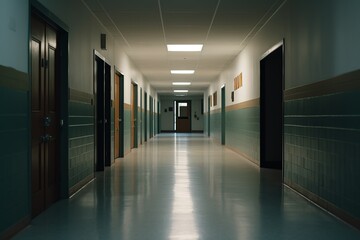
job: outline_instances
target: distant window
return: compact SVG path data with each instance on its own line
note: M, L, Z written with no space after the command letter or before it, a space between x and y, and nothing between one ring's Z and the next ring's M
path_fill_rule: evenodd
M178 104L178 117L183 118L187 118L188 116L188 103L180 102Z

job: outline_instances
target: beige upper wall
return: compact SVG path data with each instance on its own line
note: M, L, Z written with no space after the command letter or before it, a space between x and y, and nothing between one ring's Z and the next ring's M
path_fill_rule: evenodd
M285 38L285 90L320 81L359 69L360 65L358 54L360 50L360 31L355 31L354 27L360 22L360 16L358 9L360 9L360 1L352 0L339 1L333 0L303 1L287 0L263 27L257 33L243 50L223 72L219 77L217 82L210 86L205 97L207 99L208 95L218 91L218 103L220 99L220 89L222 85L226 84L226 106L258 98L260 94L260 60L264 53ZM233 80L241 71L243 75L243 87L235 92L235 101L231 102L231 91L233 91ZM219 104L211 109L220 108Z
M27 73L28 71L28 58L29 54L28 33L29 33L28 28L29 21L28 20L28 0L0 0L0 5L0 65L13 68L22 72Z
M83 3L82 1L65 0L61 1L53 0L38 0L42 4L65 23L69 29L69 87L73 89L93 94L93 61L94 49L105 58L106 62L112 66L112 88L114 83L114 67L124 75L124 102L130 104L131 90L131 82L135 82L150 95L157 99L157 94L151 87L147 81L124 52L116 38L114 38ZM107 50L101 50L100 45L100 36L101 32L107 34ZM112 98L114 98L114 94L112 90ZM140 95L138 101L140 107Z

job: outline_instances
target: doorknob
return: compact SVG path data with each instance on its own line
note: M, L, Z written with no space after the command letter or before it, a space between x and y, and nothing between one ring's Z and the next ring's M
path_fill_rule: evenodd
M51 117L47 116L46 117L45 116L43 120L44 122L44 127L49 127L51 123L52 120Z
M41 135L40 140L43 144L44 143L50 142L53 138L51 135L47 134L42 136Z

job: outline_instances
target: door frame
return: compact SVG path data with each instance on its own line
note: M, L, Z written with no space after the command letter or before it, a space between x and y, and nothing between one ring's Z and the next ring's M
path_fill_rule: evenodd
M93 81L94 103L94 130L95 134L94 143L94 166L96 171L104 171L105 166L109 166L111 155L111 112L111 66L106 60L98 51L94 49L93 52ZM98 60L100 63L103 74L100 74L101 78L100 83L103 87L102 94L104 94L100 97L104 99L100 104L103 105L102 113L99 113L98 108L99 95L98 92L98 80L96 75L97 71L97 67L96 66ZM110 79L109 83L105 83L108 76ZM110 73L106 73L107 68L110 72ZM99 135L99 131L100 132L102 136Z
M103 113L100 115L98 107L99 104L98 83L100 80L104 88L105 80L104 74L105 72L105 58L98 52L95 49L93 52L93 76L94 106L94 111L95 115L94 130L95 135L94 142L94 152L95 156L94 157L95 171L103 171L105 167L105 155L104 157L105 145L105 133L104 129L105 129L104 121L105 115L104 116L105 109L101 110ZM97 61L100 61L99 65L102 66L101 70L103 74L98 76L104 76L100 79L97 78ZM99 131L102 135L101 142L99 142ZM101 102L104 108L105 103ZM104 100L104 95L100 97ZM101 91L104 92L104 89ZM101 126L98 125L101 124ZM101 129L98 128L101 127Z
M145 143L148 139L148 133L147 135L148 127L148 97L147 97L148 95L146 91L144 91L144 141Z
M105 166L111 166L114 162L114 160L111 155L111 127L112 123L111 112L111 93L112 77L111 79L112 73L112 68L110 64L108 64L105 60L105 76L104 80L105 84L105 93L104 97L105 103L105 115L104 113L105 119Z
M260 60L260 167L269 168L284 169L284 159L284 97L283 97L285 77L285 40L283 39L282 41L276 44L263 54ZM267 90L264 83L265 77L263 73L263 69L262 65L264 60L270 55L276 51L281 49L282 53L282 63L281 61L282 67L281 74L282 78L281 85L281 106L278 106L281 112L278 117L280 117L281 125L280 129L281 133L280 141L281 149L281 164L278 162L273 162L265 161L266 149L267 144L266 135L266 124L268 120L265 113L267 108L266 106L265 95L268 92L274 92L272 91L265 91ZM283 170L282 173L283 176Z
M226 136L225 130L226 132L226 111L225 113L226 107L226 87L224 84L221 88L221 144L224 145L225 145L226 141L225 142L226 137L225 134Z
M119 156L120 158L124 157L124 76L115 66L115 75L118 75L119 77L119 85L120 89L119 94L119 119L122 121L119 121L119 133L120 131L119 137L120 141L119 146L120 146L119 151ZM116 121L117 119L113 120Z
M160 101L156 102L158 103L157 110L158 111L157 114L157 122L158 120L157 125L157 134L160 134L161 118L161 106Z
M140 86L140 111L139 122L140 130L139 128L140 136L140 144L143 144L143 90Z
M57 49L58 53L57 58L57 64L58 76L56 89L57 89L59 98L57 102L57 112L60 128L58 135L59 139L57 149L58 147L59 161L59 195L60 199L69 198L69 187L68 189L69 181L68 173L69 155L68 130L68 98L69 94L68 87L68 64L69 60L68 45L69 28L63 21L37 1L30 1L30 7L29 22L31 21L31 17L35 15L39 17L56 30L57 34ZM28 68L29 75L31 76L31 58L32 60L31 48L29 47ZM31 150L31 129L32 123L30 117L28 123L29 131L28 137ZM31 116L31 88L29 91L29 105L28 109L29 116ZM31 165L32 158L31 151L29 150L28 157ZM32 170L29 167L29 184L32 180L31 174ZM31 31L29 31L29 45L30 47L31 37ZM29 190L30 200L32 194ZM31 78L29 85L31 86Z
M149 99L150 106L149 113L149 138L152 138L153 136L153 130L154 126L153 119L154 121L153 116L153 98L150 94Z
M131 128L133 128L135 129L131 129L131 145L130 143L131 148L138 148L138 85L136 82L132 81L131 82L131 105L132 103L131 110ZM134 127L133 126L132 124L134 124Z
M210 120L211 106L210 107L211 100L211 96L208 96L208 107L207 105L208 113L208 119L207 117L208 125L208 136L209 138L211 134L209 133L211 132L210 125Z

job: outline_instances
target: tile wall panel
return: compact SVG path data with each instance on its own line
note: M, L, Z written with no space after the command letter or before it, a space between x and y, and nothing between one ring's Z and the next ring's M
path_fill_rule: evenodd
M360 218L360 188L359 188L360 176L360 91L349 91L333 94L286 101L285 105L284 144L285 163L284 172L284 179L287 184L292 185L297 185L315 194L355 217Z

